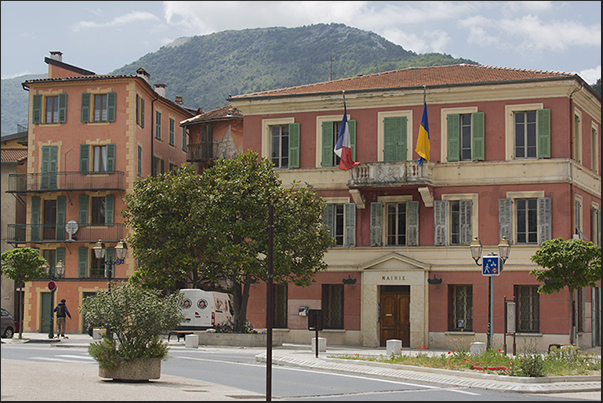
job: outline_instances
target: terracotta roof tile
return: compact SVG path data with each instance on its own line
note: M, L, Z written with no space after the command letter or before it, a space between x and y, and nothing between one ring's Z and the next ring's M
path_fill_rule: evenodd
M225 106L198 115L180 122L181 126L192 124L214 121L222 120L239 119L243 119L243 115L240 110L236 108L229 104Z
M28 149L15 149L10 148L6 149L0 149L1 161L3 163L17 162L27 156Z
M363 90L419 87L428 86L474 84L510 81L533 80L557 78L576 78L575 74L555 72L505 68L468 64L459 64L442 66L409 68L367 75L273 90L264 91L234 96L230 99L238 99L252 97L309 94L318 93Z

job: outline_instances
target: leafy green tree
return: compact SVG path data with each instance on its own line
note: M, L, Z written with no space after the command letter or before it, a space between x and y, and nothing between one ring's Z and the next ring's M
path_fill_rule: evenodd
M247 303L251 284L267 280L268 214L269 205L274 206L273 279L275 283L291 283L301 286L310 285L316 272L327 269L322 257L333 242L321 219L325 204L323 199L317 196L310 186L297 183L285 189L269 160L259 158L257 153L251 151L231 159L219 159L214 166L205 170L202 175L195 175L191 168L185 167L159 177L136 180L134 191L125 198L126 209L122 213L132 230L128 237L134 256L141 264L132 279L160 289L174 289L183 283L191 287L230 293L233 297L234 319L234 330L242 330L246 321Z
M45 268L48 263L39 253L36 249L26 247L8 250L2 253L1 258L1 266L2 274L14 281L19 286L26 282L46 277L47 275ZM19 338L22 338L23 325L22 320L19 329ZM21 293L19 293L18 307L22 311ZM21 312L17 313L17 318L22 318Z
M529 272L539 281L544 282L539 287L538 292L548 294L559 291L568 286L570 294L570 315L574 304L573 292L583 287L596 287L596 283L601 280L601 247L580 239L570 239L556 238L542 243L541 248L531 257L531 261L541 266ZM570 331L572 344L574 332Z

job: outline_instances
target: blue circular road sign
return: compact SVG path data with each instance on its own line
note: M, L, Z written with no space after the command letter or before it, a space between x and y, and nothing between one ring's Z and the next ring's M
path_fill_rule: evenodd
M48 288L50 291L54 291L56 288L57 287L55 282L54 281L50 281L48 284Z

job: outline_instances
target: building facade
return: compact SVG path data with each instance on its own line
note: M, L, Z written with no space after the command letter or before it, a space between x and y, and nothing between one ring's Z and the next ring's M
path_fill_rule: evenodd
M488 329L489 279L472 258L469 246L475 237L483 244L483 254L498 253L497 246L505 236L512 248L501 274L493 278L493 345L500 348L512 338L504 338L505 301L516 301L516 345L532 344L544 351L550 343L569 343L571 332L575 332L579 346L601 345L601 287L585 288L576 293L577 306L573 310L568 290L550 295L537 294L539 284L528 272L536 267L529 259L547 239L579 237L601 244L601 97L576 74L524 70L468 65L413 68L231 97L231 104L244 114L244 149L252 149L272 160L285 187L294 180L310 183L328 203L323 219L338 244L324 256L329 269L317 275L315 284L304 289L287 284L275 285L276 305L275 330L287 341L307 343L313 336L307 329L306 309L322 309L324 316L322 336L331 344L384 346L387 339L401 339L404 347L452 348L475 341L485 341ZM353 158L360 164L350 170L341 170L334 149L344 110L345 99ZM248 319L255 328L265 327L265 286L257 284L249 300ZM415 149L425 104L427 109L430 159L419 163Z
M7 241L13 245L37 248L48 263L52 276L58 263L65 267L64 277L53 280L57 291L51 292L49 278L26 284L24 295L25 305L23 323L24 331L49 332L51 312L58 300L65 298L72 317L66 324L67 333L87 332L87 326L77 311L84 298L108 287L108 277L114 280L126 280L135 272L136 262L129 253L123 261L116 259L115 246L128 234L120 214L124 207L123 199L132 189L136 178L163 173L186 162L187 132L178 123L195 114L165 97L165 85L151 85L149 73L140 68L135 75L101 75L64 63L60 52L51 52L51 57L44 60L48 65L48 78L24 81L23 88L29 91L29 116L27 173L9 176L7 192L25 198L27 209L26 224L8 225ZM92 248L101 239L106 247L106 259L97 259Z

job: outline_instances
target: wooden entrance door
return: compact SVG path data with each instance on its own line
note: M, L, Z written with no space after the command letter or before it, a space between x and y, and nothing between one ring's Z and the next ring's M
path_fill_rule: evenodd
M380 321L381 325L380 338L380 346L386 346L386 340L393 339L401 340L404 347L410 347L410 320L409 315L410 295L410 291L394 292L386 292L382 291L380 301Z

